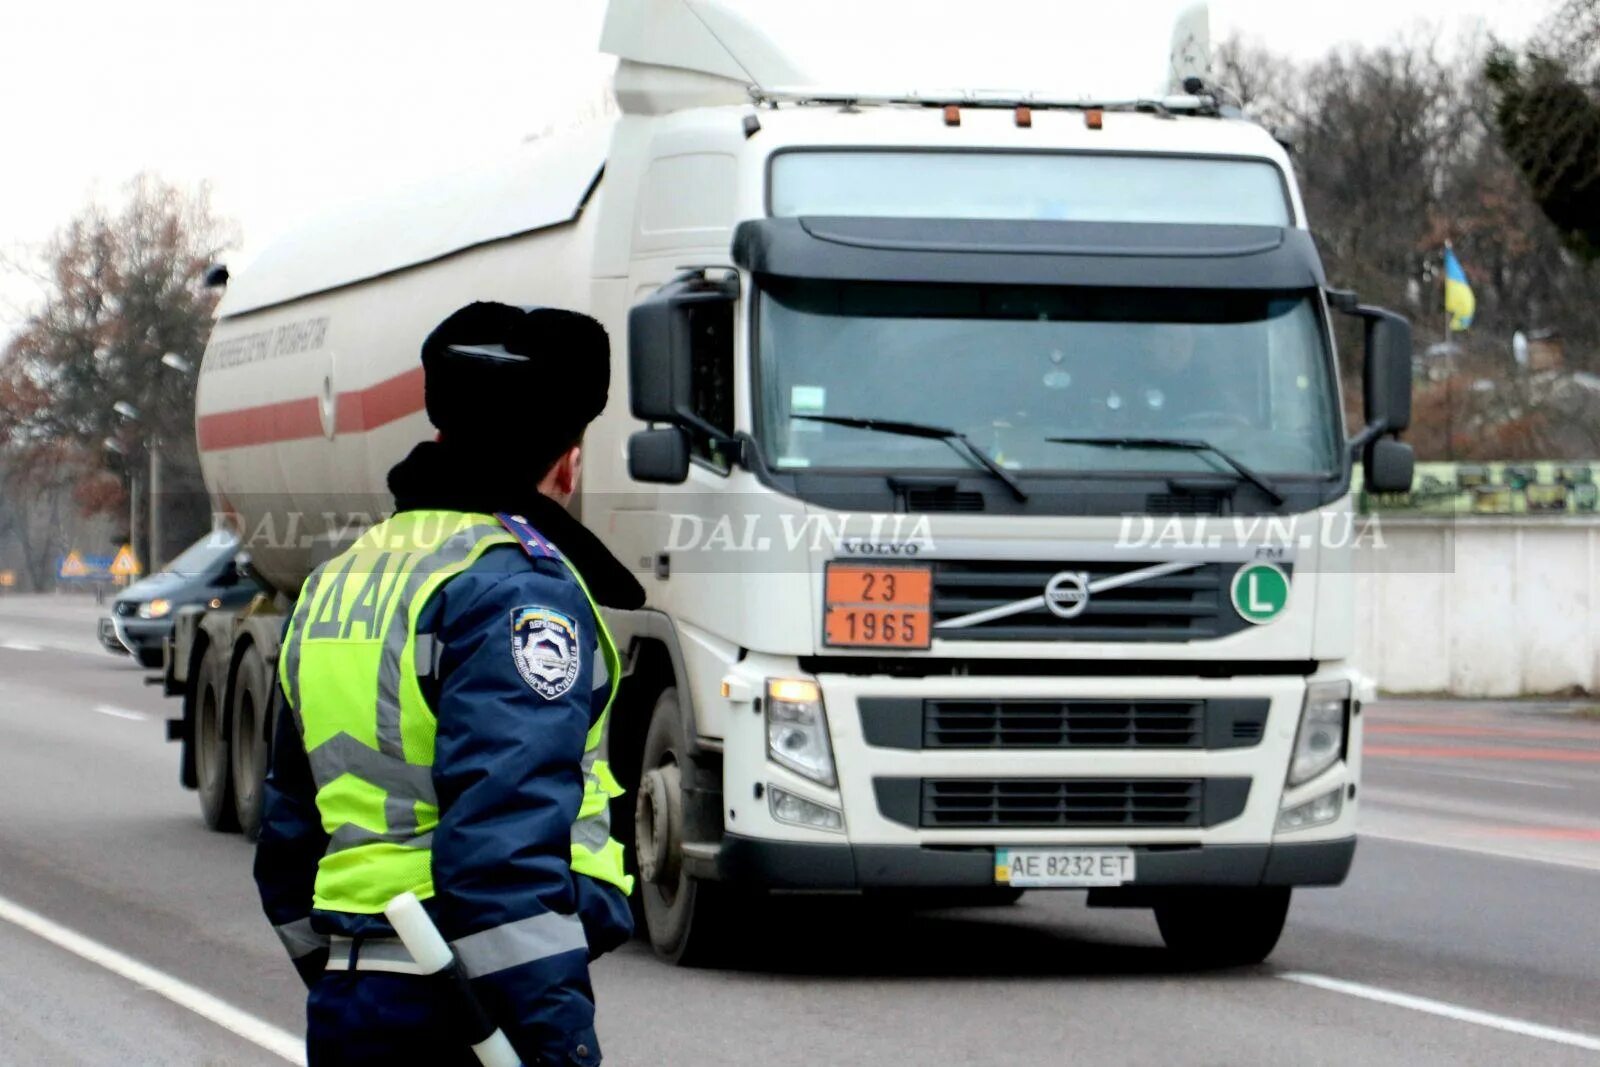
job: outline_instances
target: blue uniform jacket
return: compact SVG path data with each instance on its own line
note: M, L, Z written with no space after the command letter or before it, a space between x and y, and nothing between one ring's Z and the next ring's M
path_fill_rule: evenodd
M515 545L492 548L467 570L446 583L425 608L417 631L434 634L443 647L436 679L423 682L438 723L433 775L442 814L431 845L435 897L426 904L445 938L454 941L551 912L580 915L588 946L497 969L493 957L474 969L474 989L527 1063L598 1063L589 960L629 939L633 922L622 892L570 870L570 837L585 788L580 765L587 733L604 708L610 688L599 662L596 619L585 595L560 559L531 557ZM384 917L310 910L317 865L327 843L315 803L315 787L293 715L280 714L267 784L255 872L262 901L309 987L327 963L324 935L393 936ZM581 659L577 679L567 691L550 700L524 679L513 658L512 614L529 607L545 607L577 621Z

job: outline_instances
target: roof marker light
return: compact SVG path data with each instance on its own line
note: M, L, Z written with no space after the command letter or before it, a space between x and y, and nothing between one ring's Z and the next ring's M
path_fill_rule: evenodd
M1018 105L1015 112L1015 123L1018 128L1031 128L1033 121L1032 108L1026 105Z
M1085 111L1085 124L1088 129L1093 130L1099 130L1103 128L1104 113L1102 109L1098 108L1091 108Z
M943 110L944 124L949 127L959 127L961 124L961 114L959 105L953 104L947 104Z

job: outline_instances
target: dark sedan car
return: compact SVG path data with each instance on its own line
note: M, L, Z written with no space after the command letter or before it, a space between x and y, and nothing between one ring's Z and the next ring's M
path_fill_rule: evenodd
M183 552L163 570L133 584L119 594L111 606L110 614L99 621L99 638L110 652L132 654L143 667L152 668L162 666L164 639L172 632L174 615L180 607L193 604L219 608L246 605L259 591L255 584L238 573L233 562L239 545L233 533L218 530L210 533Z

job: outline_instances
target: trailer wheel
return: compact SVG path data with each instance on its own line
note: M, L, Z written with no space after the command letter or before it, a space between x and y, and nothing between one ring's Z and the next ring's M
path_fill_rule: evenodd
M638 874L636 891L647 935L658 957L683 966L710 966L726 957L737 900L727 887L691 876L682 866L682 812L680 762L688 751L675 687L663 690L653 710L641 760L633 829L634 850Z
M264 658L255 644L250 643L240 657L235 676L229 730L231 763L230 769L233 786L235 821L248 840L255 840L260 831L264 779L267 772L274 713L274 688Z
M1218 890L1178 891L1172 902L1156 904L1154 912L1165 946L1186 965L1201 968L1237 967L1261 963L1273 952L1285 924L1292 892L1288 886Z
M198 682L193 741L202 817L208 828L221 833L239 830L234 802L226 725L227 679L227 648L215 644L208 647L202 658Z

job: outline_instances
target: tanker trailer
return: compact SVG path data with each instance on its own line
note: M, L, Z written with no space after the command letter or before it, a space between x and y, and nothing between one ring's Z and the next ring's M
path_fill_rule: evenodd
M423 410L420 339L451 311L476 299L579 308L588 306L598 183L610 131L599 129L531 144L465 173L362 204L361 209L317 222L271 245L247 271L228 281L199 371L196 428L202 470L219 522L240 533L242 567L269 592L239 611L192 609L179 615L167 659L167 693L183 697L181 717L169 721L168 737L182 742L181 781L198 792L204 821L213 829L256 833L274 709L275 664L286 612L310 571L391 509L385 474L416 442L434 435Z

